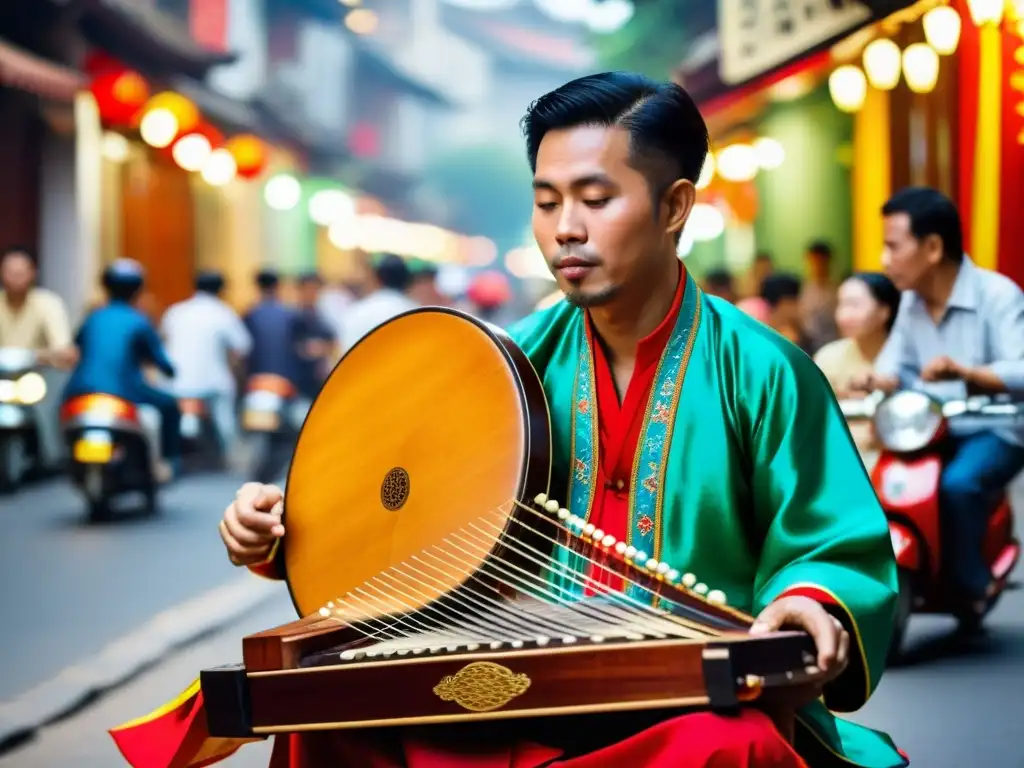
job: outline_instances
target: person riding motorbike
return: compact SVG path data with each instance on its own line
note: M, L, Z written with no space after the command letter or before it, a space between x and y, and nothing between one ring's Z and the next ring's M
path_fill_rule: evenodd
M916 187L897 192L883 207L885 242L883 265L891 280L904 292L893 331L872 372L859 377L853 383L855 390L893 392L899 389L919 389L941 400L960 398L976 391L1024 396L1024 293L1011 279L976 265L964 252L960 215L953 202L935 189ZM954 435L954 452L940 478L944 557L950 564L951 589L963 607L962 617L969 627L985 612L995 591L990 570L983 560L983 539L990 507L989 498L1009 484L1024 467L1024 428L1004 431L977 431Z
M229 454L234 445L237 432L237 422L235 412L236 384L232 366L249 352L253 342L242 321L231 307L220 298L226 284L223 275L214 271L205 271L196 276L195 293L192 297L169 308L163 318L162 328L170 358L178 371L174 384L175 394L180 398L196 398L206 401L225 455Z
M156 330L148 318L132 305L144 286L144 274L142 266L134 260L120 258L104 270L102 281L109 297L109 305L95 310L86 318L77 334L76 343L82 356L64 391L63 402L88 394L107 394L141 405L150 405L160 412L161 461L157 465L157 481L166 483L178 473L181 455L180 412L176 399L171 395L154 388L146 380L143 367L148 364L155 366L167 377L174 378L175 369L169 360Z

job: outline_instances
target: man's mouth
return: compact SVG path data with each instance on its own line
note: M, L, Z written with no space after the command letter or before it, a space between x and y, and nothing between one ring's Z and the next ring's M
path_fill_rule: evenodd
M574 281L583 279L593 268L597 266L595 262L577 257L568 257L558 261L556 268L567 280Z

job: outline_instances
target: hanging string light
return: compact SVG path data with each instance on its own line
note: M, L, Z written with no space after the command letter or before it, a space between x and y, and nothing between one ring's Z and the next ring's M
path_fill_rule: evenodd
M863 71L852 65L845 65L837 68L829 77L829 88L831 97L838 108L843 112L852 113L859 111L863 107L867 93L867 82Z
M922 22L927 42L941 55L951 55L956 51L960 38L962 25L960 16L955 9L949 6L939 6L928 11L924 16Z
M863 62L868 81L875 89L888 91L895 88L899 82L901 74L901 52L899 46L891 40L884 38L880 38L871 42L865 49L863 55Z

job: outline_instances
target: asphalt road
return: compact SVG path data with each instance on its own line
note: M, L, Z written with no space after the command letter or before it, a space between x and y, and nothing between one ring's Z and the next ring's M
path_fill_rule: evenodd
M0 593L0 646L0 702L8 700L80 660L85 659L165 609L238 576L237 572L226 560L215 527L241 479L222 474L184 478L163 493L160 513L154 518L128 514L113 523L97 525L86 522L84 504L69 483L62 479L25 487L18 495L0 497L0 561L5 584Z
M941 619L914 619L910 634L911 664L888 670L874 698L852 719L887 732L911 755L912 765L927 768L960 768L971 764L993 768L1024 768L1024 753L1019 746L1024 710L1024 590L1009 591L988 621L988 634L965 644L951 641L952 622ZM0 757L0 768L51 768L71 764L84 768L106 768L124 764L106 731L113 726L139 716L172 698L190 683L201 668L241 660L241 636L295 618L284 594L233 625L183 650L77 713L40 731L35 739ZM166 571L189 573L178 578L199 580L200 563L205 563L207 577L217 579L221 574L219 544L204 532L216 517L218 503L235 482L218 477L182 489L181 525L193 535L172 539L181 551L171 554L163 547L154 545L160 537L143 533L151 526L171 538L167 521L101 533L96 536L138 537L150 547L149 557ZM249 745L222 764L228 768L261 768L268 763L269 743ZM135 591L150 591L139 583L124 584L114 568L110 569L107 583L113 591L124 594L140 615L149 615L147 600L131 597ZM60 532L70 528L85 536L73 521L74 513L66 510L43 530ZM78 630L56 613L47 626L74 635ZM82 601L88 601L88 586L68 587ZM160 588L188 590L170 576ZM101 542L81 546L89 552L106 552ZM1017 509L1024 512L1024 493L1017 491ZM84 603L77 615L88 618L90 603ZM4 628L5 651L10 629ZM22 649L32 645L19 639Z

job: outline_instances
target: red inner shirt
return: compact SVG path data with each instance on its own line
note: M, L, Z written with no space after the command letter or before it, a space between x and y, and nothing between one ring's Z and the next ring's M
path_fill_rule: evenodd
M635 454L655 377L663 353L670 339L680 311L686 282L680 269L680 276L672 306L658 327L638 343L635 367L624 398L621 403L610 364L602 345L597 339L587 314L586 331L593 357L598 411L599 457L592 513L589 519L596 527L622 541L628 541L629 511L628 507L631 478Z

